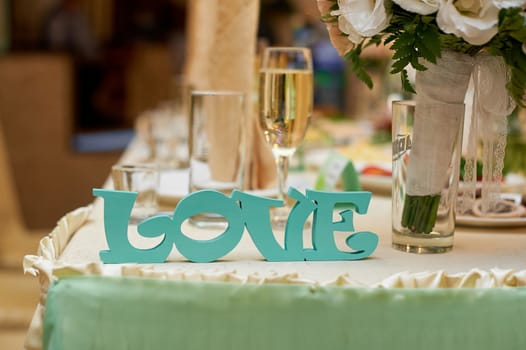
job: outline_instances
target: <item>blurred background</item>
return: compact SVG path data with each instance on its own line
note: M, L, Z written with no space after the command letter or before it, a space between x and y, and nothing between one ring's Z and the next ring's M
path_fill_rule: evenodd
M9 173L25 226L31 229L51 228L60 216L71 209L92 202L90 188L102 185L109 169L133 136L136 117L173 99L177 82L183 72L185 52L186 0L0 0L0 115L8 161L1 172ZM306 46L312 48L315 73L315 107L318 114L331 117L382 118L386 107L386 96L392 87L386 72L388 61L385 51L371 55L368 61L375 83L375 89L370 91L347 72L345 63L332 46L314 0L261 0L259 34L259 46Z
M91 188L103 186L113 164L117 162L135 133L136 120L141 114L172 102L184 69L187 0L0 0L0 349L21 348L24 335L38 298L37 280L22 274L22 257L36 251L39 240L53 228L59 218L67 212L92 202ZM332 46L317 9L315 0L261 0L258 40L258 46L306 46L312 48L315 74L315 112L317 118L383 120L387 114L387 96L397 89L397 80L386 75L389 59L385 49L372 54L366 59L376 87L370 91L349 73L345 63Z

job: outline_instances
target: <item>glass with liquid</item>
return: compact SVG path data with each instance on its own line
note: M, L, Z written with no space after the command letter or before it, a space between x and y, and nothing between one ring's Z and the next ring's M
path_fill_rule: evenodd
M189 171L190 175L189 182L189 193L206 189L218 191L229 196L234 189L242 190L244 186L245 148L247 125L245 106L245 96L243 92L233 91L192 91L191 98L189 148ZM206 227L221 226L227 223L223 217L215 213L202 212L191 217L190 222L197 226Z
M159 170L157 165L153 164L117 164L112 167L111 171L114 190L123 191L137 192L137 197L130 215L130 223L135 224L157 213L158 205L157 201L158 197L159 177Z
M284 207L276 208L272 213L271 220L274 226L281 227L286 223L289 211L286 194L286 185L289 160L303 140L309 124L312 113L313 99L313 78L311 53L308 48L280 47L270 47L265 49L259 73L259 120L267 142L272 147L272 151L275 158L278 172L278 198L284 201Z

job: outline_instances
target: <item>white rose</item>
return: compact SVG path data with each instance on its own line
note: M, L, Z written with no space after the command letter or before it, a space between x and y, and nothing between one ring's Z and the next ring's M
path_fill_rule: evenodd
M341 31L349 35L349 39L355 43L359 43L363 37L371 37L379 33L388 26L391 15L387 11L384 0L338 0L339 10L330 13L338 16L338 24Z
M347 20L344 16L339 16L338 19L338 27L340 31L346 34L348 34L348 39L355 44L356 44L360 43L363 38L363 36L359 34L356 30Z
M499 8L495 5L499 0L441 0L437 15L437 23L441 30L447 33L461 37L467 42L473 45L482 45L491 40L498 30L498 16Z
M393 0L394 4L395 3L407 11L415 13L422 15L427 15L436 12L439 6L439 0Z
M518 7L522 8L526 4L526 0L494 0L495 4L499 9L506 8Z

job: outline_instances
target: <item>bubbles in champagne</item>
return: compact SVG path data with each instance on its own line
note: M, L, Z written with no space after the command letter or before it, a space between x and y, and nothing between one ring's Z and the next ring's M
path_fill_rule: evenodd
M270 69L261 69L260 74L260 122L267 141L273 148L273 152L280 155L289 156L293 154L296 148L303 141L312 113L313 93L312 72L308 70Z

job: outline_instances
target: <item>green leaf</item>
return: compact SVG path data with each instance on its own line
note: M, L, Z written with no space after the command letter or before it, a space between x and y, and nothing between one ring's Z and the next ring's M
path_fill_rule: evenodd
M412 52L404 48L403 48L396 50L394 54L392 55L392 59L396 60L410 57L412 53Z
M421 54L423 58L432 63L435 64L437 63L437 56L435 55L430 51L429 52L429 48L424 45L418 48L419 53Z
M381 44L382 42L382 36L380 35L376 35L372 37L371 36L367 42L364 47L367 47L373 45L377 46Z
M416 94L416 92L414 88L408 78L408 74L406 70L404 69L401 73L401 79L402 87L406 92L410 92L411 93Z
M388 36L387 37L384 41L384 45L386 45L390 43L396 39L398 35L392 34Z
M425 57L427 60L432 62L431 56L437 58L441 56L440 38L440 34L437 28L432 26L427 26L426 30L421 33L421 47L424 47L429 50L429 57Z
M409 63L410 62L409 59L401 59L396 61L391 65L391 69L390 73L393 74L399 73L402 72Z
M411 62L411 66L415 69L420 71L424 71L427 70L427 67L422 64L418 62L418 57L414 56L413 55Z
M391 26L386 29L392 33L386 40L392 42L391 48L394 52L393 57L393 63L391 69L391 73L400 73L404 71L408 64L418 70L426 70L427 68L423 63L422 59L432 63L436 63L441 54L441 45L440 32L432 16L409 15L394 4L393 9L394 17L391 22ZM412 88L407 80L407 74L402 79L403 83L409 91Z
M360 56L362 51L362 47L364 44L364 40L353 49L351 49L346 55L345 53L344 58L350 61L350 67L352 72L363 82L370 88L372 88L373 84L372 80L365 70L364 67L365 65L362 58Z

